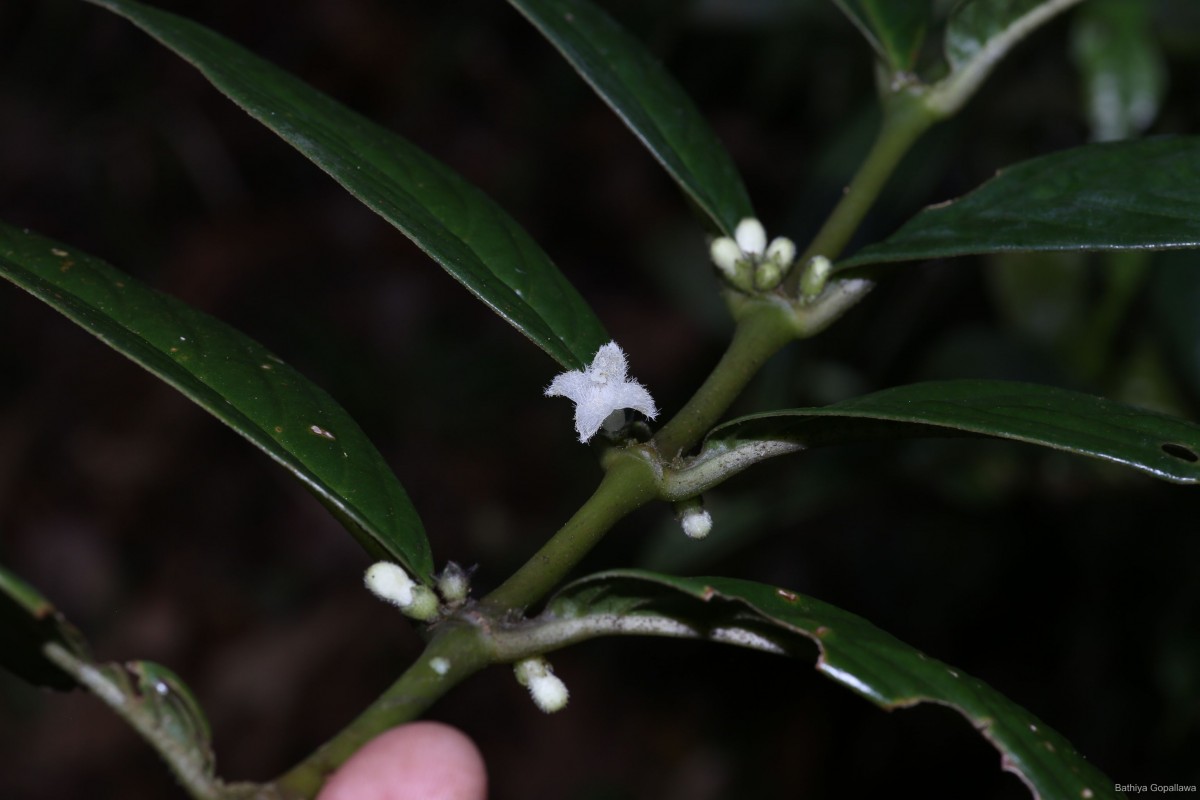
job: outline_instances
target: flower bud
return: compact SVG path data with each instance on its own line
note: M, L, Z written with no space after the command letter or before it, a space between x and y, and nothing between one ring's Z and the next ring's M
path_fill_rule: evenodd
M365 584L377 597L398 607L405 615L417 620L427 622L437 618L439 611L439 602L436 594L428 587L415 583L402 567L391 562L381 561L367 569L364 579Z
M728 237L719 237L713 241L710 247L710 255L711 259L721 272L731 279L736 278L738 262L744 257L741 249L734 240Z
M685 534L691 539L701 539L707 536L712 528L712 518L708 511L704 509L701 497L698 495L679 502L675 506L676 515Z
M570 696L566 686L553 672L548 662L539 656L517 662L514 666L514 673L518 682L528 688L535 704L545 713L553 713L565 707Z
M772 260L767 260L758 265L755 272L754 279L754 287L759 291L768 291L778 286L783 278L783 272L778 264Z
M740 221L735 231L736 242L743 253L758 256L762 255L766 247L766 232L761 223L756 218L745 218Z
M420 622L430 622L437 618L439 611L439 601L435 592L427 586L421 585L415 585L412 589L412 602L407 606L401 606L401 611L407 616Z
M438 592L446 603L450 605L458 605L466 600L469 590L469 573L456 563L451 561L447 563L437 580L437 586Z
M368 568L365 574L364 581L368 589L381 599L403 609L413 603L413 590L415 583L399 565L390 562L380 561Z
M796 250L795 244L787 237L778 237L772 240L766 251L765 256L767 260L775 262L785 274L795 260Z
M712 530L712 519L710 513L703 509L694 509L685 513L680 521L683 531L690 539L704 539Z
M815 299L824 289L825 285L832 270L832 263L826 256L818 255L811 258L805 266L800 282L801 296L807 300Z

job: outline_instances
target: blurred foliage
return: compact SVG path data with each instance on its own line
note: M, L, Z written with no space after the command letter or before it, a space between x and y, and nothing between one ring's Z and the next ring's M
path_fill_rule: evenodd
M68 0L10 0L0 6L0 218L70 242L245 330L331 392L380 446L423 516L438 559L482 564L475 581L488 588L523 560L589 492L598 469L570 434L569 409L542 400L550 363L436 269L411 245L127 23ZM975 674L1048 721L1118 782L1200 782L1200 586L1193 492L1068 457L1003 443L925 441L851 446L759 466L708 497L718 527L711 546L686 551L667 508L648 509L622 524L584 567L633 563L731 575L790 586L864 616L892 634ZM194 690L212 722L218 759L229 779L267 777L306 753L360 710L418 650L416 635L359 587L365 557L319 506L282 472L181 398L18 291L0 297L0 562L27 578L85 630L100 659L143 657L172 666ZM414 141L476 182L534 234L629 351L633 371L666 409L677 407L716 360L728 330L705 259L702 229L655 163L538 35L504 4L333 0L245 3L160 3L214 27ZM927 797L1027 797L1026 791L953 713L926 709L885 714L786 659L672 642L606 641L565 651L554 663L573 691L570 711L547 721L501 669L471 680L432 711L481 740L497 797L706 798L866 795L918 784ZM1034 379L1200 417L1200 272L1194 252L1147 259L1098 255L955 261L906 267L831 331L776 357L734 412L814 404L917 379L976 377ZM831 3L808 0L619 2L604 5L661 56L732 151L767 228L800 240L813 233L867 147L875 122L870 49ZM1066 18L1022 46L959 117L919 142L861 231L859 244L883 237L920 206L964 193L1006 164L1094 139ZM0 797L170 797L172 779L135 735L87 696L45 696L0 675ZM1193 0L1156 0L1148 21L1170 78L1149 134L1200 132L1190 75L1200 67L1200 12Z

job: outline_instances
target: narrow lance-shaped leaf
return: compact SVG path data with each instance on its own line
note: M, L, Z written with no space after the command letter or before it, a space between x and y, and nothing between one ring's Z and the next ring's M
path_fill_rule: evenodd
M375 555L396 558L424 581L431 580L432 560L421 522L401 485L362 430L330 396L256 342L223 323L175 299L151 289L101 261L55 241L0 223L0 275L33 294L109 345L176 388L289 470Z
M590 361L597 349L609 339L597 317L529 234L480 190L409 142L351 110L234 43L189 20L126 0L87 0L125 17L196 67L220 91L302 153L383 218L393 224L480 299L565 367L578 369Z
M36 589L0 566L0 666L33 683L64 690L81 686L91 691L136 729L162 756L194 797L213 797L220 782L216 779L209 723L191 691L173 671L150 661L135 661L122 664L96 662L81 634Z
M883 262L917 260L1006 251L1200 248L1200 137L1187 136L1088 145L1036 158L1001 170L993 179L961 198L924 209L884 241L866 247L837 265L838 270Z
M808 657L813 642L818 648L817 670L888 711L929 701L954 708L1000 751L1002 768L1016 774L1038 798L1117 798L1113 782L1083 758L1063 736L983 682L922 653L854 614L794 592L753 582L724 578L681 578L633 570L600 573L569 584L552 599L544 616L527 623L526 639L537 639L544 650L604 635L651 635L711 640L796 657Z
M509 0L559 51L644 144L691 199L725 235L732 235L739 220L754 215L748 195L732 160L683 89L672 78L654 56L616 22L588 0Z
M89 658L87 645L79 631L44 597L33 587L0 565L0 667L33 684L64 690L74 688L76 681L46 658L43 651L45 644L52 642L80 657Z
M744 416L713 429L700 453L682 469L671 471L665 477L666 492L672 497L688 497L765 458L840 443L902 437L973 435L1015 440L1118 463L1166 480L1189 484L1200 483L1200 425L1174 417L1059 388L1015 382L984 380L960 380L921 383L896 387L819 408L803 408Z
M893 74L913 71L926 32L932 20L934 11L933 4L926 0L833 0L863 34Z
M98 663L54 644L48 644L45 649L47 657L112 709L156 749L190 793L196 797L215 797L220 783L215 774L215 757L212 750L210 726L199 704L188 687L174 672L163 666L149 661L134 661L123 663Z

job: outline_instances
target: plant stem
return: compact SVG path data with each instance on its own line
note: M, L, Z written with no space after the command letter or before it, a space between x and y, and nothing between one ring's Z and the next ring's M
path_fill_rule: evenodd
M844 248L877 198L879 193L899 162L919 136L938 119L914 96L903 92L891 96L884 104L883 122L871 149L840 200L808 247L797 261L802 267L812 256L823 255L834 261ZM802 269L795 269L789 277L788 290L794 293Z
M558 532L528 561L506 581L481 601L482 605L505 612L523 609L541 598L566 576L618 520L656 497L660 477L650 462L634 454L616 451L604 477L594 493Z
M389 729L416 718L447 691L491 662L491 649L478 628L461 622L449 622L446 628L437 632L418 660L411 665L392 686L335 737L269 785L275 792L270 797L291 798L310 798L315 796L329 775L371 739ZM444 659L446 671L436 671L431 663L436 658Z
M684 407L654 436L653 443L662 458L670 461L693 446L720 418L767 360L796 336L789 311L764 303L757 304L740 315L730 345L713 371Z
M478 603L479 619L517 613L538 601L565 578L618 520L662 494L662 467L692 447L716 423L767 360L791 340L812 335L830 323L869 290L869 282L859 281L862 286L807 309L797 308L779 296L750 299L736 312L737 324L730 345L710 375L678 414L660 429L649 445L609 451L605 476L593 494L552 538L505 582ZM266 797L313 798L329 774L373 737L394 726L414 719L450 688L504 655L496 651L485 628L451 619L438 631L422 655L387 691L345 729L302 762L263 789ZM818 254L836 257L854 232L902 155L935 118L919 104L900 97L886 112L879 136L848 190L802 258ZM449 668L442 674L430 665L436 657L447 660Z

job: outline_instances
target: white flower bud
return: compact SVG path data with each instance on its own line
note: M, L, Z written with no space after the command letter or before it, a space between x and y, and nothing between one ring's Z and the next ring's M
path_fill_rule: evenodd
M735 237L737 244L743 253L756 256L762 256L766 246L766 233L761 223L756 218L746 218L740 221L735 231Z
M429 666L437 675L442 676L447 674L451 667L451 663L448 658L440 657L435 657L429 661Z
M395 605L408 617L421 621L431 621L438 615L439 607L437 595L428 587L415 583L399 565L381 560L366 570L364 581L366 586L379 598Z
M712 531L712 519L709 511L697 506L686 509L680 519L683 531L690 539L703 539Z
M742 250L734 240L728 237L719 237L713 241L710 247L710 256L713 262L727 277L733 278L737 275L737 263L744 258Z
M785 237L778 237L772 240L766 251L766 259L775 263L780 267L782 271L786 272L793 262L796 254L796 248L794 243L789 239Z
M415 583L399 565L390 562L380 561L368 568L365 574L364 582L368 589L381 599L393 604L403 609L411 605L413 601L413 590Z
M560 710L566 706L569 698L569 693L566 686L553 672L548 662L539 656L517 662L514 666L514 673L518 682L528 688L535 704L545 713L552 713Z
M469 577L467 571L452 561L447 563L441 574L438 576L437 587L439 593L446 603L453 605L461 604L467 598L469 590Z

